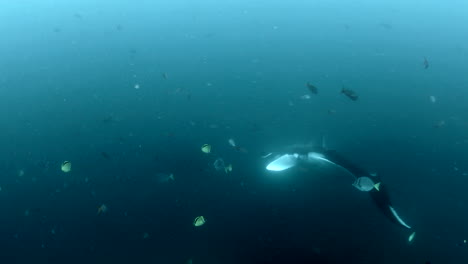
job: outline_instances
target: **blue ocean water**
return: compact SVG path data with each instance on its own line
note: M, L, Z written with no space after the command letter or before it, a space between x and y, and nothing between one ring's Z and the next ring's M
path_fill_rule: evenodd
M0 119L2 131L0 135L0 258L3 263L377 263L467 263L468 259L468 168L468 25L466 1L302 1L190 0L40 1L1 1L0 6ZM285 151L290 145L320 144L324 135L328 146L358 165L381 176L387 186L395 208L413 228L410 232L390 222L377 208L367 194L356 190L342 171L321 167L303 167L280 173L267 172L265 154ZM232 165L232 173L214 169L213 163L219 158ZM355 102L341 92L344 86L360 96ZM207 222L199 228L192 225L196 216L204 216ZM73 167L69 173L61 171L63 161L70 161ZM309 82L318 88L318 94L311 93L305 85ZM201 145L211 144L211 154L202 153ZM413 229L417 233L412 244L406 241ZM227 143L232 137L237 147ZM161 177L172 174L174 179Z

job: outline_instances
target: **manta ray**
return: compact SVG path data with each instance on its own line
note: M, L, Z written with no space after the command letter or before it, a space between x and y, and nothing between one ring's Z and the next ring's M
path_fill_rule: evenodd
M316 163L325 163L342 169L344 174L348 174L354 178L353 186L360 191L368 192L372 200L383 214L392 222L397 225L406 229L411 229L411 226L406 223L398 214L391 202L387 186L383 184L379 176L375 174L372 174L356 165L333 150L329 150L324 147L316 148L302 148L302 151L292 151L294 152L280 154L274 157L266 166L266 170L279 173L286 170L294 167L298 165L304 165ZM269 155L266 157L270 157L274 155Z

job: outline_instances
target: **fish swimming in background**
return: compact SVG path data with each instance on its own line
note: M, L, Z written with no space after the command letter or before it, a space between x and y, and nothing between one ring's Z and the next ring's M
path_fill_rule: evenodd
M424 63L423 61L424 69L428 69L429 65L429 63L426 57L424 57Z
M101 156L105 159L110 159L109 153L108 155L106 152L101 152Z
M387 23L380 23L379 26L387 30L391 30L392 29L392 25Z
M247 149L243 147L238 146L234 140L235 139L231 138L228 141L229 145L233 147L236 151L240 152L247 153Z
M116 123L121 121L121 120L117 118L111 113L112 114L110 114L101 120L101 123L106 124L111 124Z
M203 144L201 148L201 151L206 154L209 154L211 151L211 145L207 144Z
M456 244L458 246L466 247L468 244L467 245L467 240L466 239Z
M343 86L341 92L342 93L352 100L355 101L360 97L353 91L354 90L348 89Z
M108 207L104 204L102 204L99 208L98 206L97 215L105 214L108 210Z
M446 124L445 120L441 120L439 121L432 126L435 128L440 128L445 126Z
M318 94L318 88L313 85L309 82L308 83L307 81L306 86L310 92L314 94Z
M157 182L162 183L167 183L173 181L175 181L175 178L173 174L171 172L170 174L164 173L158 173L154 176L154 180Z
M230 145L235 148L237 146L233 138L230 138L228 141L229 145Z

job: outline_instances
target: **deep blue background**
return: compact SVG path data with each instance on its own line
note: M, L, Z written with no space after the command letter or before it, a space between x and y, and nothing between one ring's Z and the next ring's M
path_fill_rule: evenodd
M456 245L468 238L468 148L468 74L468 26L466 1L188 1L5 1L0 4L0 258L3 263L186 263L190 258L195 263L425 263L465 263L468 259L468 247ZM327 135L327 145L366 169L378 172L387 185L397 211L417 232L414 244L407 245L408 232L390 223L376 208L365 193L358 192L341 172L326 168L300 168L279 174L267 173L262 155L295 144L319 143L322 135ZM234 167L232 173L216 172L211 164L220 156ZM343 85L360 94L356 103L339 93ZM175 182L161 183L155 177L159 173L174 173ZM208 222L198 229L191 224L197 215L204 215ZM72 172L62 173L59 166L65 159L72 162ZM310 94L305 85L309 81L318 87L318 95ZM199 151L206 142L214 147L210 156ZM234 138L242 150L237 151L228 145L228 138ZM96 214L102 203L110 209L104 214ZM430 67L423 66L425 56Z

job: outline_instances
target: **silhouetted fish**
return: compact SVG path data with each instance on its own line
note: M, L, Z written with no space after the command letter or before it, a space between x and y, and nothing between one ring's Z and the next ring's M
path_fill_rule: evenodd
M392 25L387 23L380 23L379 26L387 30L388 30L392 29Z
M111 114L107 116L100 121L104 124L107 124L116 123L120 121L119 119L115 118L113 114Z
M110 159L110 156L105 152L101 152L101 156L106 159Z
M354 90L348 89L343 86L341 92L342 93L352 100L355 101L360 97L353 91Z
M428 69L429 65L429 63L426 57L424 57L424 63L423 61L424 69Z
M441 120L439 121L432 126L435 128L440 128L445 126L446 124L447 123L443 120Z
M310 92L314 94L318 94L318 90L317 87L316 87L309 82L307 82L306 85Z

